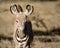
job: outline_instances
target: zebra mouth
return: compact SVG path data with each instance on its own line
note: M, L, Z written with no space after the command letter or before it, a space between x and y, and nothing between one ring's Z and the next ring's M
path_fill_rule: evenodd
M26 41L28 37L25 33L23 36L18 36L20 35L18 29L16 31L16 40L21 43Z
M23 38L27 36L25 35L23 30L19 30L17 27L16 31L16 35L17 37L22 39Z
M22 43L23 42L27 41L28 36L24 36L23 38L17 38L19 37L16 38L18 42Z

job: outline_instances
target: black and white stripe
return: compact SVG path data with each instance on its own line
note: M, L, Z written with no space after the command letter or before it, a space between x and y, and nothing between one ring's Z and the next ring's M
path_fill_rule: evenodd
M24 48L27 46L27 41L28 43L29 36L25 34L21 37L19 36L19 32L17 28L16 30L16 40L18 43L20 47L21 48L21 46Z
M24 42L28 39L28 35L24 34L24 36L22 37L19 36L19 32L17 28L16 35L16 40L20 43Z
M21 5L18 4L14 4L10 6L10 10L12 14L16 16L16 18L17 19L15 23L14 34L13 34L13 40L14 40L15 44L16 45L15 48L26 48L26 45L28 45L29 46L30 44L33 41L32 25L31 22L28 19L27 17L29 16L30 14L32 14L33 10L34 10L33 6L30 5L26 5L26 10L25 11L23 11L22 7L21 7ZM28 16L26 17L26 16ZM28 48L29 48L29 47Z
M22 35L22 37L19 36L19 31L18 31L18 28L16 29L16 37L15 38L16 38L16 40L18 43L20 47L22 46L23 47L25 48L26 46L30 46L31 42L33 41L33 32L32 32L32 25L31 22L25 22L25 29L24 29L24 35ZM25 47L24 46L25 46Z

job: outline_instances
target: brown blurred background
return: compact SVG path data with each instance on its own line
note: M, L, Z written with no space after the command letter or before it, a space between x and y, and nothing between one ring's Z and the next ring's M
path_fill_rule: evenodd
M34 6L34 13L33 11L32 15L29 16L30 21L31 19L32 25L34 36L34 40L31 46L31 48L60 48L60 1L58 0L0 0L0 48L14 48L14 45L12 37L13 33L14 26L14 22L16 17L11 14L10 12L10 8L11 4L16 3L16 4L20 4L23 8L24 10L26 6L28 4L30 4Z

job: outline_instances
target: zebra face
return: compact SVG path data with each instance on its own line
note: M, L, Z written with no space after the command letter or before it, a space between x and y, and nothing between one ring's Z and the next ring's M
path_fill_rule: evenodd
M13 4L15 5L11 5L10 8L11 13L16 16L16 23L15 21L16 25L15 23L16 29L18 29L18 32L20 32L20 34L24 34L22 33L24 29L24 23L25 23L27 19L26 16L28 16L32 13L34 8L32 7L34 6L28 5L26 6L26 10L24 12L21 6L19 5Z
M16 25L18 29L19 30L23 30L24 28L24 24L26 21L25 15L22 13L18 15L21 15L17 17L16 20Z
M11 5L10 8L11 13L16 16L16 20L14 25L14 29L13 40L15 41L15 45L17 45L14 47L19 48L23 48L21 47L25 48L26 48L26 47L29 37L28 35L24 34L24 32L25 22L29 19L27 17L32 13L34 9L33 6L29 5L26 6L26 10L24 12L21 6L19 5L13 4L15 5ZM23 44L23 45L22 46L22 44Z

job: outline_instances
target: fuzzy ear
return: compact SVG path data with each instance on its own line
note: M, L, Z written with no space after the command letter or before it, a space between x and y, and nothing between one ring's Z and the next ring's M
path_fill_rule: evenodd
M17 5L15 4L11 6L10 5L10 10L12 14L17 15L19 13L17 7Z
M34 7L30 5L26 5L25 15L27 15L27 16L33 13L34 9Z

